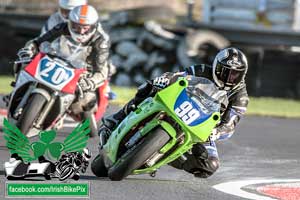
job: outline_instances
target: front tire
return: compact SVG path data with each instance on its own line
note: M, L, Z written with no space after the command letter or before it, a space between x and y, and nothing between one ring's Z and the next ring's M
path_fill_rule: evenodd
M28 100L28 102L23 111L17 123L17 126L24 135L27 135L29 130L32 128L34 122L38 117L47 101L45 97L40 94L36 93L34 93Z
M125 154L120 158L121 162L119 162L110 168L108 172L108 175L111 180L117 181L121 180L132 173L135 169L137 169L143 165L147 159L148 159L154 154L157 152L169 141L170 137L164 130L160 128L156 128L153 132L149 133L145 137L138 145L129 150L131 152Z
M91 169L95 176L96 175L98 177L106 177L108 176L108 172L107 168L106 168L104 163L103 156L102 157L99 153L92 162L91 165Z

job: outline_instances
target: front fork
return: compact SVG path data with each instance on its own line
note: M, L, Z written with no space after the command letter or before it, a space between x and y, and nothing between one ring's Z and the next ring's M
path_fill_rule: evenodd
M19 119L18 118L21 114L25 105L27 102L29 98L29 97L34 89L36 88L37 84L37 83L34 84L29 86L28 90L26 92L23 97L21 101L18 105L13 114L13 118L15 119ZM12 96L10 101L12 101L13 97Z
M59 94L57 91L54 91L50 97L49 101L47 98L48 102L45 106L35 124L35 127L39 129L40 129L42 124L44 123L44 121L46 118L50 110L55 102L56 99ZM42 94L44 93L40 93L44 96L46 96Z

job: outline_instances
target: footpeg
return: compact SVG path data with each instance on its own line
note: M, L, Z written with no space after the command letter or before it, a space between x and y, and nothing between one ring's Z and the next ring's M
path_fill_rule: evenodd
M158 171L155 171L151 173L150 174L150 175L153 179L156 175L156 172Z

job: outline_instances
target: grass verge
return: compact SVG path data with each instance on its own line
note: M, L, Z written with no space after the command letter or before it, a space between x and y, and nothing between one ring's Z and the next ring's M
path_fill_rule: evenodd
M276 98L255 97L251 97L246 115L253 115L266 116L275 117L296 118L300 118L300 101ZM136 92L136 88L130 88L124 87L112 86L112 90L117 94L117 98L110 103L114 105L121 106L128 102L134 96ZM0 94L5 94L9 93L12 89L10 83L13 79L12 77L4 76L0 76Z

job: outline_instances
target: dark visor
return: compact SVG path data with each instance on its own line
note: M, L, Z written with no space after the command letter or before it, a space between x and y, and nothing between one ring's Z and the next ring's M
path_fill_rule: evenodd
M216 67L216 74L219 80L221 80L224 84L225 85L229 86L233 86L241 82L243 78L245 69L234 69L228 66L224 65L220 63L218 63Z
M76 23L72 22L71 24L71 28L74 33L79 34L87 34L93 31L95 27L95 25L83 25Z

